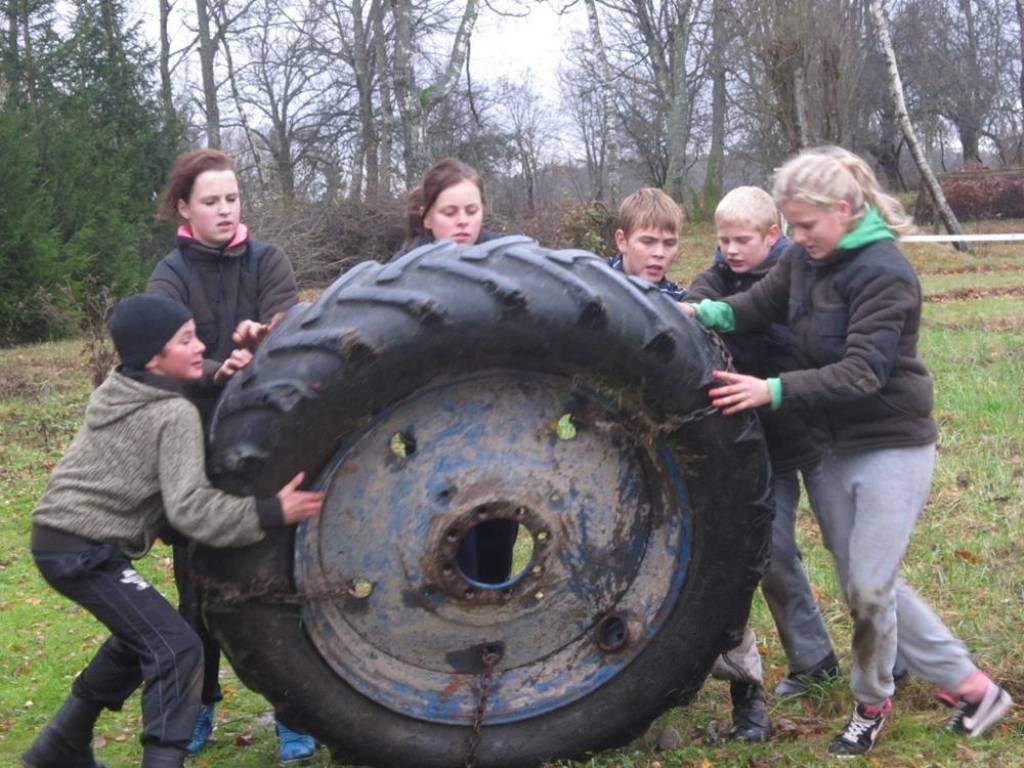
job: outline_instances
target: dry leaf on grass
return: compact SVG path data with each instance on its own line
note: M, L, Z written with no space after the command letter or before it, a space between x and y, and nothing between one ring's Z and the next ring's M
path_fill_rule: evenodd
M981 562L980 556L970 551L961 549L954 550L954 554L958 559L971 564L977 564Z

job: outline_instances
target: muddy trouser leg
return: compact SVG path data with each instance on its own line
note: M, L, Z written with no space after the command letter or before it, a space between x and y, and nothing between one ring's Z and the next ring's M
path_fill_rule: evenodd
M172 545L175 583L179 594L178 611L200 638L203 647L204 661L201 702L208 705L221 701L223 697L219 681L219 675L221 648L219 643L209 631L202 616L202 594L193 581L191 551L188 545Z
M763 667L760 654L757 649L756 638L749 626L744 628L743 637L738 645L716 658L710 674L716 679L734 682L763 684Z
M935 453L934 445L916 447L828 453L822 458L822 479L816 512L827 548L832 552L840 581L854 621L852 652L851 688L857 701L878 705L894 693L892 670L898 652L912 674L951 689L975 669L964 646L899 576L899 566L914 525L927 499Z
M770 565L761 583L762 592L770 610L786 654L791 674L803 672L815 666L834 652L826 625L812 593L800 550L797 545L795 528L799 497L799 484L797 470L773 474L773 502L775 511ZM816 462L800 469L810 490L820 473L820 465Z
M111 631L112 635L101 647L73 684L73 693L80 698L119 710L127 697L145 680L142 698L143 722L142 742L183 749L188 743L199 706L203 649L195 633L173 607L133 569L131 561L114 546L103 545L78 553L35 553L34 557L41 572L51 586L89 611Z

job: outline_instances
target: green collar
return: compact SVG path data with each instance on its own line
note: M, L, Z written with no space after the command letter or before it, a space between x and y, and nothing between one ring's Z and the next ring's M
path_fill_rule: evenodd
M876 208L870 206L865 214L853 229L847 232L835 248L843 250L853 250L884 239L896 239L895 235L888 227L878 212Z

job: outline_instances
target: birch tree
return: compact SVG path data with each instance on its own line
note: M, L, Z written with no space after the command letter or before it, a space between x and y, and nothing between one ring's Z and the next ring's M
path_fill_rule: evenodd
M903 87L887 22L880 0L869 0L869 7L877 29L881 46L887 63L891 98L896 106L896 114L905 138L922 178L949 233L957 235L964 235L955 215L946 200L942 189L924 155L910 120L905 101ZM957 250L966 251L970 248L965 241L956 241L955 246Z
M425 86L418 82L414 62L416 51L414 40L416 33L416 9L413 0L390 0L395 38L392 76L401 124L406 184L413 187L428 165L424 137L425 125L431 113L452 91L466 62L468 45L479 11L478 0L466 0L451 47L437 77Z

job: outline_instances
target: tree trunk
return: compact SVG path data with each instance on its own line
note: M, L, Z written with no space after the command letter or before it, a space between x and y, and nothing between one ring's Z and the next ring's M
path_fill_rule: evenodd
M384 22L384 0L376 0L372 6L373 38L380 106L380 145L379 149L380 165L379 191L385 197L389 195L391 190L392 151L394 126L394 115L392 97L390 86L391 75L388 63Z
M976 165L982 165L979 147L979 132L975 123L975 118L973 114L963 117L957 125L957 131L960 139L962 151L962 159L965 166Z
M983 111L977 91L983 87L979 55L978 35L971 0L959 0L958 4L963 14L967 45L964 53L968 70L967 89L961 99L963 105L957 123L958 131L961 141L963 164L982 164L979 148L980 121Z
M110 62L116 66L124 59L120 34L120 22L119 15L110 0L100 0L99 4L100 12L108 55Z
M721 196L724 155L726 108L726 71L724 59L728 41L726 36L724 0L714 0L712 7L712 37L711 52L712 104L710 145L705 178L702 210L710 217Z
M206 121L207 143L210 148L221 149L220 118L214 67L217 45L211 34L207 0L196 0L197 16L199 36L199 51L204 98L204 106Z
M842 52L839 44L833 39L825 38L820 41L821 56L820 69L823 100L822 108L823 116L822 127L823 139L825 143L840 145L844 143L845 126L844 126L841 88L842 84L843 70Z
M905 101L902 84L887 22L881 6L881 0L870 0L870 9L878 30L879 38L887 64L891 97L896 105L896 113L908 145L923 180L949 233L956 235L964 235L956 217L945 198L944 194L922 151L911 123ZM953 245L957 250L970 251L969 245L964 241L958 241Z
M173 97L170 64L170 50L169 19L171 7L170 0L158 0L159 8L159 28L160 44L159 61L160 83L160 100L164 114L165 126L170 124L174 117Z
M424 147L425 124L431 112L451 92L465 63L469 40L479 11L478 0L466 0L465 8L444 70L437 80L420 90L417 84L412 63L414 51L412 37L412 4L410 0L390 0L395 27L394 82L402 128L406 183L412 188L426 168L428 159Z
M807 90L805 78L805 64L801 61L794 66L793 77L793 104L795 115L795 135L798 150L809 146L812 141L812 131L806 96Z
M29 104L37 106L37 98L35 85L36 77L31 34L30 3L26 0L22 0L21 8L22 16L22 31L23 37L20 66L21 74Z
M617 133L614 123L616 113L614 99L615 85L603 40L595 0L586 0L586 5L590 38L598 64L601 94L601 119L599 144L604 147L604 159L603 168L597 168L599 176L595 187L598 192L597 198L612 203L618 200L619 192L619 153Z
M15 0L8 0L5 11L7 18L7 39L4 48L4 60L3 82L0 82L0 86L3 90L0 94L0 107L6 102L8 95L15 96L20 91L19 74L19 61L18 18Z
M236 71L233 64L233 58L226 34L219 35L223 49L228 72L228 82L247 144L253 159L254 166L256 170L258 183L261 192L266 192L267 186L262 167L262 159L253 137L253 132L243 105L241 96L237 83ZM219 140L219 122L218 124L218 142Z
M1018 22L1018 28L1020 51L1019 84L1019 94L1022 112L1024 112L1024 0L1016 0L1016 10ZM1024 136L1020 136L1018 140L1016 151L1019 163L1024 153Z
M379 174L378 137L373 105L373 73L371 69L369 53L367 49L367 33L363 17L363 5L361 0L352 0L351 5L352 31L352 60L358 98L358 111L360 124L359 145L360 164L353 163L353 180L350 194L353 198L358 197L360 191L355 176L365 171L366 199L374 199L378 196ZM374 7L371 3L370 14L374 13Z
M669 194L679 201L684 201L687 190L687 150L690 126L690 106L687 85L687 63L686 58L690 33L689 16L690 0L679 0L675 5L676 16L670 39L670 77L669 106L667 132L669 149L667 182Z
M420 115L415 87L415 78L412 66L412 24L410 3L406 0L391 0L395 39L393 64L392 69L394 89L396 94L400 119L403 145L402 150L405 169L405 183L410 189L417 184L420 172L419 148L417 144L420 136L416 128Z

